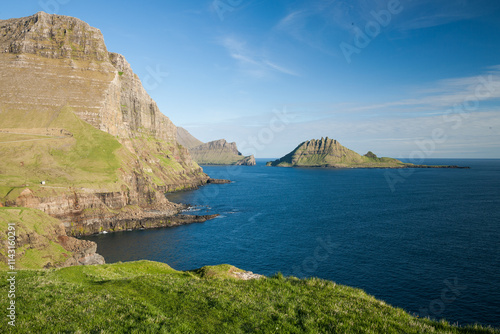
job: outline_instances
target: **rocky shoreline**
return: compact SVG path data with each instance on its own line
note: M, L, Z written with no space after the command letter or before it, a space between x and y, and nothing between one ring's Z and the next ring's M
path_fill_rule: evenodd
M75 237L81 237L98 234L126 231L164 228L185 225L195 223L201 223L215 218L219 216L219 214L206 215L193 215L179 214L173 215L163 212L154 212L150 213L146 212L142 217L134 218L113 219L113 218L104 219L97 222L75 223L65 223L65 229Z
M207 180L207 184L227 184L232 183L232 181L223 179L213 179L211 178Z

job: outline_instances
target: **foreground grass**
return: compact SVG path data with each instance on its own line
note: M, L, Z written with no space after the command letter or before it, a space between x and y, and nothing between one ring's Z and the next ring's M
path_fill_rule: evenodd
M495 329L454 327L446 323L412 317L401 309L391 307L360 290L317 279L300 280L280 276L251 281L241 281L230 278L227 265L207 268L191 272L177 272L165 264L146 261L87 267L74 267L51 270L27 270L18 272L16 285L17 325L14 331L4 318L0 324L0 333L85 333L500 333ZM3 297L7 295L6 272L1 272L0 288ZM1 297L0 308L6 310L7 298Z

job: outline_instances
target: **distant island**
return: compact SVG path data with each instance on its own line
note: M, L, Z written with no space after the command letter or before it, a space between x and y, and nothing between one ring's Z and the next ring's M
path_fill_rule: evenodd
M236 165L253 166L257 164L253 155L247 156L243 156L238 150L236 143L228 143L225 139L221 139L205 143L199 140L192 135L185 129L181 127L177 127L177 142L188 149L194 161L201 165Z
M363 156L343 146L336 140L326 137L319 140L312 140L306 141L297 146L293 151L281 158L267 163L267 166L284 167L314 167L337 168L469 168L465 167L440 165L436 166L426 165L418 165L410 163L405 163L397 159L385 157L380 158L370 151Z

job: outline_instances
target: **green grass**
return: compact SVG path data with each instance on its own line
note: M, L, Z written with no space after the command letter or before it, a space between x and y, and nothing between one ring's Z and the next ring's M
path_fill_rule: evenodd
M17 276L16 287L17 322L16 333L500 333L496 329L476 327L462 328L452 326L445 322L438 322L414 317L400 309L392 307L360 290L317 279L302 280L280 276L251 281L241 281L216 275L207 276L202 273L211 272L222 274L231 266L216 266L191 272L179 272L164 264L146 261L97 266L72 267L63 269L20 271ZM0 273L0 294L7 295L6 273ZM1 321L0 332L9 333L7 321ZM3 297L0 301L0 309L6 310L8 299Z
M355 152L340 145L334 149L327 150L325 154L323 149L316 153L303 143L294 150L280 159L275 161L268 162L267 166L292 167L325 167L348 168L389 168L402 167L407 165L396 159L383 157L379 158L372 153L362 156Z
M0 143L0 155L6 159L0 160L0 200L13 200L27 183L31 189L36 191L41 181L46 181L48 186L54 187L51 192L57 191L57 187L63 187L62 191L67 191L68 187L109 188L111 191L119 189L117 170L125 159L124 150L116 138L109 134L99 130L78 118L68 106L47 115L46 120L50 127L64 129L72 133L72 137L57 138L43 137L45 140L10 143ZM17 123L22 124L22 117L27 115L10 112L10 127L15 128ZM42 114L40 123L44 123L43 118ZM14 134L12 139L17 139Z
M39 210L24 208L16 208L0 207L0 231L8 231L8 223L15 223L15 229L18 245L16 249L16 268L23 269L39 269L50 263L54 265L64 263L73 253L64 249L59 243L57 236L63 231L60 221L51 217ZM7 234L4 232L0 234L0 259L7 259ZM0 261L0 269L7 269L6 262Z

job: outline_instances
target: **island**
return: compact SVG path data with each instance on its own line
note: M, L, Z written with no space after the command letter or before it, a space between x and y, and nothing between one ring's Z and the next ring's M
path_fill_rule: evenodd
M370 151L363 156L343 146L336 140L327 137L317 140L313 139L300 144L291 152L278 160L267 162L267 166L280 167L313 167L336 168L469 168L467 167L440 165L433 166L431 165L420 165L409 163L405 163L397 159L385 157L379 157Z

